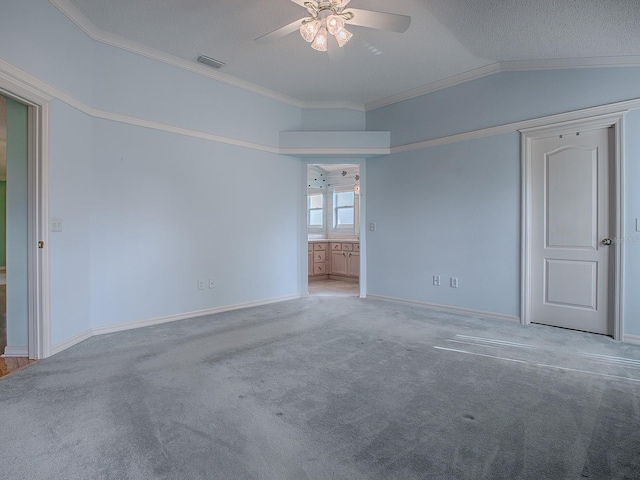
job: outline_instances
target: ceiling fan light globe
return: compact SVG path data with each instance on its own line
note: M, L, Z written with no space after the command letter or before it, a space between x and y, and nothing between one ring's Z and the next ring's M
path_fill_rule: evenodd
M336 40L338 43L339 47L342 47L352 38L353 34L344 28L342 28L338 30L338 31L335 35Z
M303 24L300 28L300 32L303 39L309 43L313 41L321 27L321 22L314 20Z
M322 27L317 34L314 39L311 45L313 49L324 52L327 51L328 37L327 29L324 27Z
M331 15L326 18L327 29L330 34L335 36L340 30L344 28L345 23L343 19L336 15Z

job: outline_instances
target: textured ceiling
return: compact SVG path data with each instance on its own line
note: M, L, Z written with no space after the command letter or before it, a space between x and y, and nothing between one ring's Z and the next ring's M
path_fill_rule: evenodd
M193 60L201 53L227 63L221 72L303 101L347 101L366 104L430 84L492 63L515 60L537 60L640 55L640 0L351 0L350 7L409 15L413 21L408 31L402 34L351 26L354 37L345 47L346 58L338 62L329 62L327 54L313 51L297 32L267 45L255 44L254 39L306 15L302 7L289 0L70 0L94 25L103 30L188 60Z

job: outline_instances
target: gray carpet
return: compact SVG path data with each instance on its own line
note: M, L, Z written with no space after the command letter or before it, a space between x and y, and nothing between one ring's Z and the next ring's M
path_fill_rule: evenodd
M541 326L524 327L510 323L445 314L411 306L371 299L314 297L93 338L0 381L0 479L28 479L624 479L640 479L640 348L600 336Z

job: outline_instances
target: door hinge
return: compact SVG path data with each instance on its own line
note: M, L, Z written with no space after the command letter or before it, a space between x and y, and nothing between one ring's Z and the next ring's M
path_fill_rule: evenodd
M44 241L38 241L38 247L39 249L43 249L44 247Z

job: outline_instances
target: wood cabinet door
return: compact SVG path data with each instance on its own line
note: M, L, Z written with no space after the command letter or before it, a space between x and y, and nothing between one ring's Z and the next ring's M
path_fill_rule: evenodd
M348 275L355 277L359 277L360 269L360 257L359 253L349 252L347 257Z
M332 253L331 260L331 273L338 275L348 275L347 252L337 251Z

